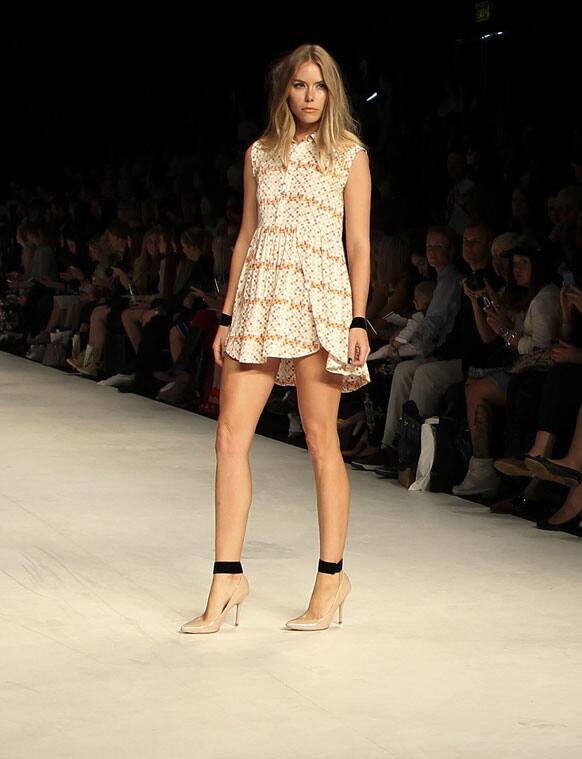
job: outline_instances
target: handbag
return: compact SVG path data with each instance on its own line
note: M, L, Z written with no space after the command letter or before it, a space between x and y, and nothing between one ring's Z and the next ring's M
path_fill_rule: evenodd
M415 402L409 400L402 405L402 414L398 421L398 477L400 484L408 489L416 478L416 470L421 450L421 432L423 421Z
M516 359L509 370L510 374L518 374L527 370L547 371L552 366L554 362L551 356L552 347L534 350L533 352L521 355Z

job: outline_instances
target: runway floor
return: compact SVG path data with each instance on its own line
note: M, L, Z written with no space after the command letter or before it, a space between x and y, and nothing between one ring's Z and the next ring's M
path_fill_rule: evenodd
M303 612L313 587L318 554L315 488L307 450L256 435L252 448L253 502L242 561L251 586L236 628L233 611L216 635L180 635L179 625L203 611L212 576L214 519L214 421L0 352L1 518L1 702L0 755L3 759L202 758L260 758L529 759L579 757L582 745L582 581L580 540L567 534L540 532L533 524L445 494L409 493L395 483L348 468L352 491L349 539L343 562L354 589L344 605L344 623L319 632L286 631L284 621Z

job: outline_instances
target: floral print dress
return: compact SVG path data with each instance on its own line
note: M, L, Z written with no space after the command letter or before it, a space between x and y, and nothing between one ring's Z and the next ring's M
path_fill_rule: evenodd
M367 365L357 367L347 362L349 329L352 318L352 294L342 236L344 217L344 190L352 162L362 147L356 144L337 152L334 173L323 174L318 170L316 131L298 143L293 139L287 170L256 141L251 146L252 171L257 183L258 222L242 267L233 304L232 319L224 350L233 358L246 363L265 363L268 357L281 357L275 381L279 385L296 385L293 358L314 353L322 346L328 353L325 370L342 375L341 392L352 391L371 381Z

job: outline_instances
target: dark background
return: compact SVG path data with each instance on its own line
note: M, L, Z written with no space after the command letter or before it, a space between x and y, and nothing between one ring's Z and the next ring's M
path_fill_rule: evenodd
M136 151L187 150L201 140L209 147L236 142L236 124L248 114L262 127L265 119L265 74L270 61L304 42L320 43L340 62L367 140L374 138L374 111L380 101L365 104L365 97L377 89L380 73L391 78L395 104L411 121L434 109L444 95L444 76L452 76L492 106L503 105L550 125L555 120L579 121L580 12L577 4L516 2L494 4L491 22L475 23L475 3L447 1L435 3L390 3L381 7L371 3L218 4L185 7L172 2L128 6L91 3L58 3L14 11L4 18L1 36L3 112L0 129L4 185L12 175L24 178L43 176L70 162L96 162ZM481 34L499 30L508 33L482 43Z

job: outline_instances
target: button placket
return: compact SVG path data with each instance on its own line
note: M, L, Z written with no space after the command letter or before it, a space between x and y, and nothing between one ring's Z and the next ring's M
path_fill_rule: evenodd
M286 196L291 185L292 186L294 166L290 163L285 171L282 189L282 196L277 204L276 223L279 224L280 218L283 214L285 206L287 202L287 198ZM290 154L290 158L294 160L298 143L292 142Z

